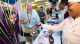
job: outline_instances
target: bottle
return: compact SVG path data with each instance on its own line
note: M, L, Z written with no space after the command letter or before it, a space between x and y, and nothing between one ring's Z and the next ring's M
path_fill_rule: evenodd
M52 37L52 33L49 37L49 43L52 44L54 43L54 38Z

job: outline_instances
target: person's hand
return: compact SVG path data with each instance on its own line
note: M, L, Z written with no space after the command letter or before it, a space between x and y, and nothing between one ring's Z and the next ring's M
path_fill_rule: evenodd
M38 27L40 27L42 23L40 22L35 25Z
M43 24L41 24L41 28L42 27L50 31L51 29L51 25Z
M24 24L28 22L28 21L27 17L26 19L20 21L20 24Z
M31 36L34 36L35 35L35 31L34 33L30 33Z
M47 28L47 25L45 24L41 24L41 27L46 28Z
M30 33L31 36L35 36L36 32L37 31L34 31Z
M28 18L27 18L25 19L24 20L24 24L28 22Z

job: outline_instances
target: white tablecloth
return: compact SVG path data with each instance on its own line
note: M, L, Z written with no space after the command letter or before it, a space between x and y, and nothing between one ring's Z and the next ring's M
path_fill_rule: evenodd
M44 33L42 32L47 31L47 29L43 29L43 31L42 29L40 33L34 41L33 44L40 44L40 42L43 44L49 44L49 38L44 36ZM56 32L52 34L52 35L54 39L54 44L61 44L61 41L59 33Z

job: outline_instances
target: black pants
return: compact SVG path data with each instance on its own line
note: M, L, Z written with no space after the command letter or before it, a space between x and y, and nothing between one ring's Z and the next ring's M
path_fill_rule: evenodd
M26 42L27 41L23 41L22 43L21 41L21 44L25 44Z

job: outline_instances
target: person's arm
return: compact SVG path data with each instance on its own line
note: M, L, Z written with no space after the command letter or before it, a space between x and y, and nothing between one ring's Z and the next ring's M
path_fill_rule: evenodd
M54 32L62 31L64 27L65 23L66 20L63 21L63 22L57 25L52 25L54 26L44 24L43 23L41 27L45 28L49 30L52 30Z
M28 18L27 13L23 12L22 11L19 17L20 24L24 24L28 22Z

